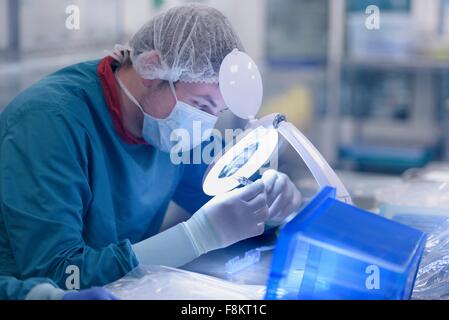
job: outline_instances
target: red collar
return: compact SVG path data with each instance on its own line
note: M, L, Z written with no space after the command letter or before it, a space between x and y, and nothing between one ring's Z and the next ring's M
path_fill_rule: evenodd
M122 120L123 119L119 96L118 96L114 73L112 67L114 60L110 57L106 57L100 61L99 65L97 69L97 74L100 79L107 105L112 118L113 123L115 128L118 133L127 143L132 144L148 144L142 138L138 138L132 135L125 127Z

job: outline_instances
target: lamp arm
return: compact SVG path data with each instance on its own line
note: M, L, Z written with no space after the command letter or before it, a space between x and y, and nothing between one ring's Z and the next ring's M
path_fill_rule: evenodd
M322 188L326 186L331 186L336 188L336 198L339 200L352 205L352 200L346 188L330 166L324 158L311 142L292 124L286 121L279 121L275 126L280 134L288 141L304 161L319 185Z

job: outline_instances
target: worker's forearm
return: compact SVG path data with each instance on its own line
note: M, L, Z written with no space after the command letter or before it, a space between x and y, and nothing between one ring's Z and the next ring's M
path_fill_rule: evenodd
M105 247L96 249L86 245L82 245L63 249L52 258L47 260L45 256L39 256L39 261L33 264L25 266L22 270L22 276L26 278L41 275L45 272L45 275L54 281L58 287L65 289L83 289L95 286L102 286L112 282L122 277L139 265L137 259L132 249L131 243L127 240L116 243L112 243ZM37 269L40 265L41 270Z
M203 253L197 249L191 236L184 223L180 223L175 226L164 231L154 236L133 245L132 247L140 263L146 265L162 265L174 267L179 267L193 260Z

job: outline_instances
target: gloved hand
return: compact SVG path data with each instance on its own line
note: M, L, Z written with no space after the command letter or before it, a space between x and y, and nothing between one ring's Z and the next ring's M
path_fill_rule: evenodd
M63 299L64 300L118 300L118 298L116 297L111 293L105 289L100 287L96 287L88 289L79 291L70 291L64 294Z
M241 240L262 234L264 230L264 223L268 216L268 209L264 183L260 180L241 188L235 189L222 195L216 196L208 202L201 208L188 220L184 223L199 254L202 254L212 250L228 246Z
M298 210L302 202L302 195L287 175L272 169L268 169L263 174L261 180L264 182L267 195L267 203L269 207L269 215L268 220L269 224L279 224L283 222L286 217Z

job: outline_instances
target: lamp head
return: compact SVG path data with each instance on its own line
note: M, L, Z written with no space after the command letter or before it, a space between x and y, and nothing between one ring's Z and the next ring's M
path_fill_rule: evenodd
M251 119L255 117L261 106L263 95L263 87L261 75L257 66L250 56L245 53L235 49L225 57L221 65L219 73L219 86L224 101L227 107L237 116L244 119Z

